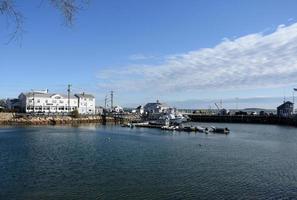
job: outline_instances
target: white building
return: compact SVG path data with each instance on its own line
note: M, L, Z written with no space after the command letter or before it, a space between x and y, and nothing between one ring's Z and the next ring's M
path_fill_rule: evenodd
M118 106L115 106L112 110L112 112L119 113L125 112L124 111L124 109L120 106L116 105Z
M89 94L81 93L83 94L75 94L74 96L77 98L78 102L78 110L80 114L95 114L96 111L95 106L95 97L93 95Z
M58 94L51 94L46 91L35 91L33 92L25 93L21 93L19 96L21 111L25 112L44 113L67 113L76 110L81 114L95 114L95 98L91 95L83 94L79 94L71 95L68 99L68 95Z
M137 107L135 111L137 111L135 112L142 115L144 112L144 107L141 105Z
M147 103L144 107L143 109L145 113L150 114L155 113L157 114L162 113L166 113L170 108L169 106L163 103L160 103L158 100L154 103Z

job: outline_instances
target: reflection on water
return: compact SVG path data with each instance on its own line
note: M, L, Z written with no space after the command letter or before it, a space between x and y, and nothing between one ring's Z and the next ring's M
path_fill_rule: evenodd
M293 198L297 197L297 129L290 127L281 126L229 124L211 124L211 125L231 128L229 136L197 133L170 132L153 129L136 128L131 129L118 126L86 125L74 127L70 126L26 127L0 127L0 199L164 199L271 199ZM198 124L204 126L211 126L208 124Z

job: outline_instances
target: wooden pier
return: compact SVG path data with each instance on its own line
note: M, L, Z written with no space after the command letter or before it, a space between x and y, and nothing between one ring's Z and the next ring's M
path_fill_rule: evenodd
M272 116L261 116L241 115L227 115L223 116L213 115L205 115L191 114L186 115L194 122L211 122L232 123L242 123L263 124L267 124L286 125L297 126L297 118L295 117L279 117L274 115Z

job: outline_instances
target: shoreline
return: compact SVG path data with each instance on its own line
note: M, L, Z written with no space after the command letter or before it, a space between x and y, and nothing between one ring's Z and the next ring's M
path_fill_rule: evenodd
M123 117L100 115L75 117L67 116L20 116L13 113L0 113L0 125L52 125L75 124L98 123L103 124L110 123L121 124L126 123L130 123L134 121L133 117L127 118ZM187 116L191 119L187 122L204 122L209 123L213 122L220 123L231 123L254 124L279 125L292 126L297 127L297 118L294 117L288 118L273 116L261 116L239 115L238 116L232 115L219 116L217 115L206 115L188 114Z
M76 124L95 123L99 123L103 124L108 123L116 123L120 121L118 120L113 117L101 116L102 115L94 116L83 116L75 118L70 116L36 116L18 117L13 113L1 113L0 124L1 125L55 125L72 124Z

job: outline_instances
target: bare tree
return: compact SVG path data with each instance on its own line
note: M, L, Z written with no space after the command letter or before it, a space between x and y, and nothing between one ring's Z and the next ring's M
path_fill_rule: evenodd
M24 31L23 24L24 26L24 17L22 13L18 8L15 2L17 1L13 0L0 0L0 17L1 15L5 17L6 17L8 24L12 24L16 27L14 27L14 32L10 33L9 42L12 40L16 40L21 39ZM75 17L82 8L89 3L90 0L47 0L51 5L61 13L64 19L66 27L67 26L72 26L74 22L75 18Z
M8 23L12 22L15 26L15 27L14 31L10 34L10 38L8 42L9 42L14 39L20 39L23 33L23 16L20 11L17 10L15 5L13 1L11 0L0 0L0 14L4 16L6 16Z

